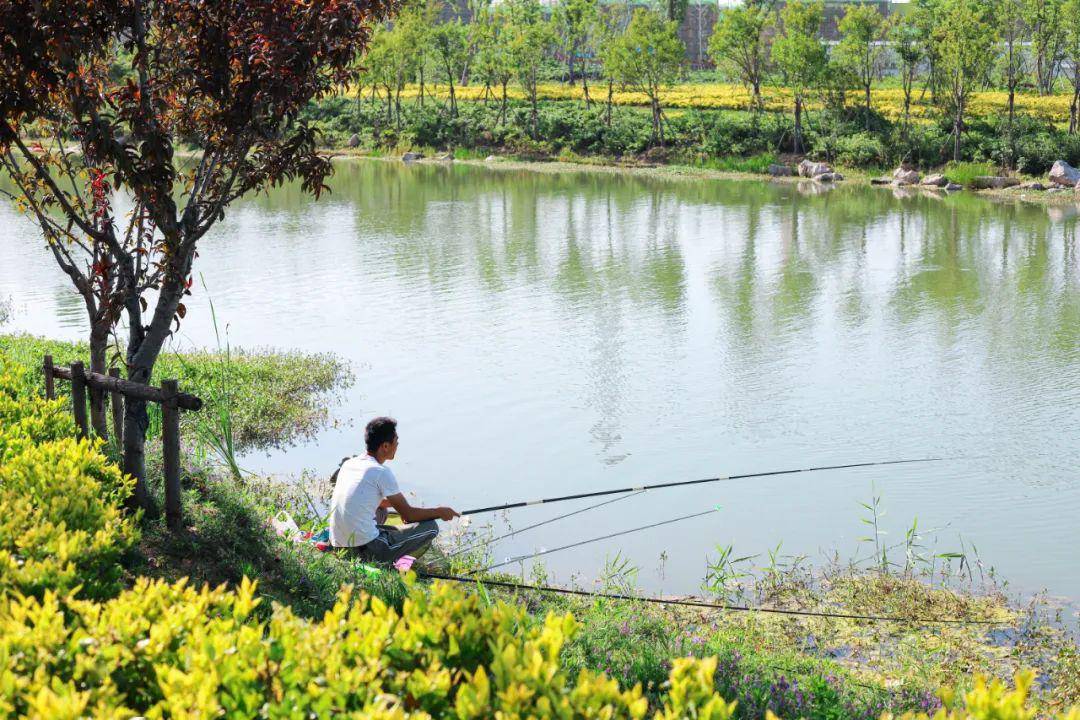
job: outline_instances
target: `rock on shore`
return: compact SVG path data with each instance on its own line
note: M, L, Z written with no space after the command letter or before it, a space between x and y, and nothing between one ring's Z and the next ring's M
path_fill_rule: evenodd
M1054 162L1048 174L1048 179L1051 184L1070 188L1075 187L1080 180L1080 170L1073 167L1063 160L1059 160Z
M833 172L831 167L824 163L812 162L804 158L799 164L798 169L800 177L814 178L818 176Z
M976 189L999 189L1016 186L1020 184L1018 178L997 176L976 176L972 179L971 186Z
M944 174L938 173L934 173L922 179L920 184L924 186L941 187L945 187L950 183Z
M893 171L893 181L895 185L902 186L919 184L921 177L919 173L913 169L902 166Z

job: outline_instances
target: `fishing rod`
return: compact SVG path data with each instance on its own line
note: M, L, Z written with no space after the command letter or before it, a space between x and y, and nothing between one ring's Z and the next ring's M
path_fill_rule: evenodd
M432 579L505 588L513 590L527 590L584 597L588 597L642 602L656 604L705 608L732 611L828 618L904 623L915 625L949 624L1009 627L1010 623L988 620L970 620L950 618L910 618L899 616L891 616L761 607L715 603L700 600L665 598L579 590L543 585L537 585L450 575L421 571L420 576Z
M584 513L591 510L618 502L642 494L645 490L640 491L588 506L572 512L559 515L543 521L514 530L494 538L488 539L449 553L447 557L455 557L470 551L486 547L496 542L557 521Z
M468 571L466 575L473 575L487 572L493 569L518 562L585 545L633 533L718 512L721 508L717 506L709 510L682 516L601 536L530 554L514 557L479 569Z
M718 482L830 470L835 470L914 463L940 461L947 458L932 458L910 459L859 463L741 474L684 481L677 481L574 494L527 501L522 501L472 509L461 512L462 516L480 514L531 506L624 493Z

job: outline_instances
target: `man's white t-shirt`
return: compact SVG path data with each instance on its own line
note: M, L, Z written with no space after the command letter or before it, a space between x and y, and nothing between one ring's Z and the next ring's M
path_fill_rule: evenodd
M378 506L385 497L400 492L394 475L388 467L380 464L370 454L350 459L341 466L331 503L330 524L330 540L334 547L354 547L364 545L376 538L378 534L375 518Z

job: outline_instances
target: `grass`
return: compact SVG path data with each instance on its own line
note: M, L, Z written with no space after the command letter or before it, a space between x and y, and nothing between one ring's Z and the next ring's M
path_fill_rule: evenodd
M933 551L933 535L914 524L902 540L891 546L868 537L863 561L841 562L835 557L811 566L806 558L784 555L781 544L762 558L740 557L731 547L719 548L707 567L703 593L715 602L819 612L909 618L912 623L884 623L833 617L788 616L756 612L725 611L550 595L532 591L490 591L528 605L534 613L572 610L583 630L564 650L564 662L572 673L581 668L602 669L625 685L641 683L647 694L658 695L673 657L718 655L720 662L717 685L725 697L739 700L738 718L760 718L768 708L782 717L831 718L877 718L882 711L933 710L939 706L935 692L944 683L963 688L977 672L1008 680L1021 668L1036 668L1042 686L1036 699L1043 710L1062 709L1080 700L1076 670L1080 665L1076 637L1060 623L1052 608L1037 598L1024 607L1017 604L972 554ZM616 556L592 590L635 595L636 568ZM991 621L1002 626L916 623L927 618ZM489 561L482 552L464 553L454 560L482 568ZM482 532L458 540L466 547L477 545ZM536 583L544 583L543 569L533 571ZM870 512L880 513L880 498L876 498Z
M693 166L724 172L756 174L766 174L770 165L778 163L779 159L775 153L764 153L747 157L730 156L717 158L707 157L699 159Z
M944 167L943 172L950 182L957 183L966 187L970 185L973 179L978 176L993 176L999 174L999 169L996 165L989 163L967 162L950 162Z
M227 401L236 448L242 450L285 445L311 436L329 421L329 396L352 382L351 372L342 360L330 354L311 354L291 352L234 350L228 352L228 393L222 393L222 352L200 350L182 354L167 352L162 355L156 369L155 378L177 378L182 391L199 396L206 402L201 413L182 413L182 435L188 438L196 433L200 415L217 416ZM0 351L6 352L13 360L29 367L40 367L45 354L51 354L57 364L68 364L78 359L87 360L88 354L85 344L51 340L27 335L0 335ZM151 436L156 435L154 417L151 412ZM43 384L43 375L34 372L33 376Z

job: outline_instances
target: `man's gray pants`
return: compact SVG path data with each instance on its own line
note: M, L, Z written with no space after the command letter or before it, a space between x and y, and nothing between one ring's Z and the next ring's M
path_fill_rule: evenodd
M436 520L426 520L415 525L406 527L398 527L383 525L377 526L380 535L365 545L349 549L355 554L365 560L388 564L392 564L405 555L419 557L428 549L439 532Z

